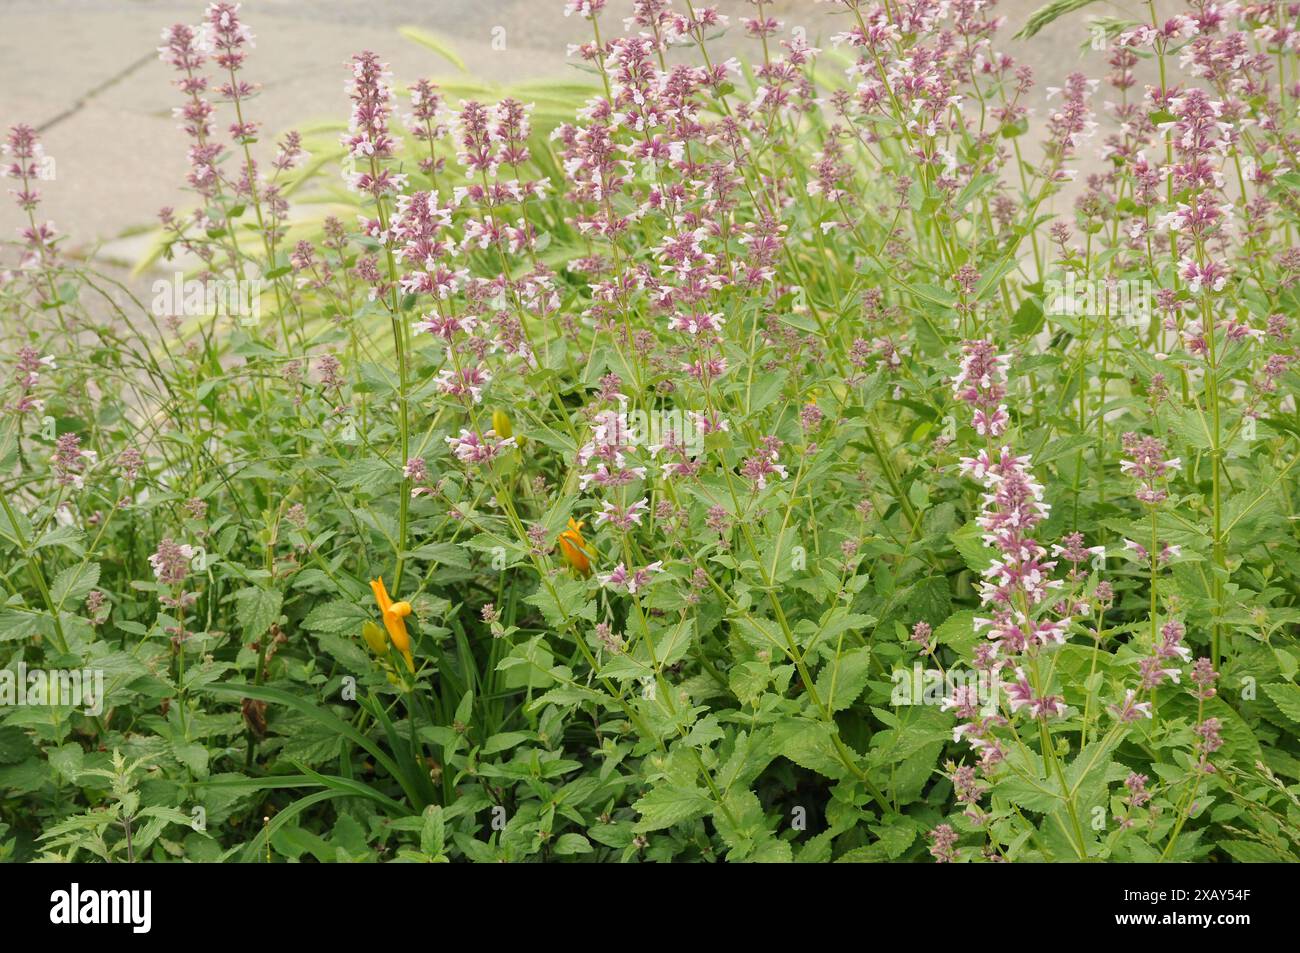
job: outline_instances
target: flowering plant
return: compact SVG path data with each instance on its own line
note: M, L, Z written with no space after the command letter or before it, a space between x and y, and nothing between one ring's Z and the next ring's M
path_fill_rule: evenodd
M425 78L395 79L377 53L359 51L344 68L352 114L338 137L288 132L272 144L256 119L254 33L229 1L162 33L189 162L189 210L163 209L152 267L168 263L201 288L251 282L253 298L160 312L62 249L54 225L40 222L36 133L15 125L5 148L22 227L0 290L10 367L3 393L0 642L15 663L101 668L108 676L99 714L64 705L56 719L0 704L0 784L19 796L0 805L0 843L19 857L112 856L104 834L66 823L119 752L151 771L134 856L426 860L1111 861L1295 859L1300 848L1300 684L1294 316L1300 309L1296 7L1196 0L1164 22L1144 3L1096 25L1111 72L1040 90L991 1L834 0L821 27L791 29L755 0L735 19L692 0L571 0L561 12L591 26L571 55L592 81L533 109L521 96L464 97ZM1057 3L1034 15L1032 33L1079 4ZM168 827L196 807L206 821L183 835Z

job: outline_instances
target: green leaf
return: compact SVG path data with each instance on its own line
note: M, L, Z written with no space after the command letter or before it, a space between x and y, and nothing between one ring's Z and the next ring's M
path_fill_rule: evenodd
M517 645L511 650L509 655L498 663L497 670L505 673L501 687L513 689L550 687L554 680L549 673L555 662L543 636L537 636L525 642Z
M1164 416L1173 432L1192 449L1209 450L1213 448L1213 440L1208 430L1205 418L1194 410L1170 406L1166 406Z
M0 642L14 641L28 638L42 631L43 623L49 620L49 615L41 612L25 611L9 608L0 608Z
M1013 317L1012 324L1012 332L1018 336L1031 336L1035 334L1042 328L1044 320L1044 314L1042 306L1034 298L1027 298L1022 301Z
M51 598L55 606L65 611L77 609L89 593L97 584L100 576L101 568L98 563L87 563L66 568L57 575L51 587Z
M776 401L789 376L789 372L783 369L774 372L761 375L751 389L748 395L748 412L752 414L757 410L768 406Z
M1263 685L1264 691L1277 706L1285 716L1300 725L1300 686L1286 683Z
M1235 860L1242 863L1292 863L1297 859L1293 856L1285 856L1255 841L1239 840L1221 840L1216 845L1224 850Z
M774 740L778 753L798 765L833 779L840 779L846 774L846 767L838 755L830 728L823 722L804 719L789 719L777 725L774 731Z
M445 826L442 808L436 805L431 805L424 810L420 841L422 852L432 857L437 857L443 853L445 844Z
M951 615L934 630L934 636L939 644L948 646L963 657L970 657L981 637L974 627L974 620L979 614L972 610L962 610Z
M319 724L329 728L365 750L397 780L413 803L420 801L410 780L393 759L371 739L359 731L350 723L294 693L280 688L263 685L222 683L206 686L203 691L236 701L247 698L284 706L305 715ZM309 776L320 777L307 769L303 769Z
M692 640L694 632L694 619L686 619L654 634L654 647L657 666L663 667L675 664L683 658Z
M713 809L713 803L703 791L692 787L667 784L655 788L638 800L632 807L642 816L635 829L639 832L646 832L670 827L707 814Z
M337 758L341 747L342 739L332 730L292 712L276 725L276 733L284 737L280 753L282 757L309 767L314 767Z
M371 613L349 601L333 601L313 608L302 622L303 627L310 631L338 634L360 632L361 624L372 618Z
M569 856L579 854L592 853L594 849L586 837L576 833L566 833L557 839L554 848L555 856Z
M498 733L487 739L480 750L480 755L484 756L507 750L533 737L532 733L520 731Z
M1065 801L1058 783L1053 779L1043 781L1013 776L1009 776L1000 781L994 788L995 795L1006 799L1021 808L1038 813L1049 813L1064 805Z
M237 609L236 613L237 619L243 630L246 639L253 640L260 638L279 619L282 602L282 595L279 591L263 589L256 587L247 587L237 592L235 596Z
M79 744L69 743L58 748L48 749L47 755L50 766L56 774L61 776L68 781L75 783L82 770L85 753Z
M348 792L340 790L323 790L306 796L288 805L275 814L249 843L240 860L245 863L250 863L265 859L263 851L267 841L302 812L319 803L339 797L348 796Z
M36 752L36 747L25 732L21 728L14 726L0 726L0 764L17 764Z
M758 699L767 687L771 679L769 666L763 662L752 660L738 663L732 667L728 673L728 684L732 692L741 703L747 705Z
M398 33L408 39L429 49L458 68L462 72L468 72L465 63L448 43L429 31L413 26L406 25L399 28Z
M448 542L434 542L423 545L407 554L415 559L431 561L464 569L470 569L470 562L469 557L464 548L454 543Z
M899 818L889 823L873 829L879 838L877 845L888 860L895 860L900 857L915 840L917 833L917 828L912 822L905 818Z
M972 521L954 533L950 534L949 538L969 569L977 574L982 572L993 562L994 554L991 549L984 544L980 528Z
M1054 0L1054 2L1040 8L1032 14L1022 29L1013 38L1020 40L1031 38L1048 25L1064 15L1082 9L1096 0Z
M724 738L725 734L718 721L717 716L710 714L699 720L692 728L683 741L687 745L692 747L703 748L711 745L715 742Z
M586 599L586 584L576 579L568 578L559 578L551 583L554 593L544 585L539 584L537 589L524 601L540 609L547 625L556 630L564 629L567 619L584 619L594 622L597 617L597 609L595 601Z
M871 648L864 646L843 653L827 662L817 677L817 687L819 696L834 712L851 706L867 683L871 658Z
M209 751L204 745L196 743L175 743L173 747L173 754L180 763L185 766L198 778L207 777L208 771Z
M744 860L751 856L758 842L764 839L769 833L766 826L766 819L759 798L750 790L734 790L727 794L723 803L724 810L720 807L714 811L713 819L719 835L730 850L727 859L731 861Z

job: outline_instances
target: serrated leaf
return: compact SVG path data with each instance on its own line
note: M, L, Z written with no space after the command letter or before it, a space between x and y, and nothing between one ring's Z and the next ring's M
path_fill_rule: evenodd
M595 601L585 599L586 584L578 580L569 578L559 578L551 583L554 593L542 584L524 601L540 609L548 625L557 630L562 629L566 623L566 619L584 619L595 622L597 609Z
M36 751L36 747L26 733L21 728L14 726L0 726L0 764L16 764L28 757Z
M632 806L642 817L635 827L636 832L645 832L667 828L704 815L712 811L713 803L705 793L699 789L677 785L666 784L652 789Z
M1279 683L1262 686L1264 691L1284 715L1294 722L1300 725L1300 686L1287 683Z
M251 641L260 638L278 620L282 604L282 595L279 591L263 589L256 587L248 587L236 592L236 616L246 639Z
M973 521L956 532L950 534L949 538L969 569L979 575L994 561L994 552L984 544L979 527Z
M769 667L766 663L754 660L734 664L728 673L728 684L732 692L742 704L749 704L758 698L768 686L771 677Z
M42 631L42 623L50 618L46 613L3 608L0 612L0 642L13 641L27 638Z
M1005 798L1022 809L1044 814L1049 813L1063 806L1065 802L1058 783L1054 779L1036 780L1009 775L994 787L994 794Z
M100 576L101 568L99 563L88 563L69 567L63 570L55 577L50 593L53 604L65 611L76 610L89 593L97 584Z
M317 606L310 611L301 625L310 631L338 634L355 632L359 633L361 625L372 616L369 612L352 602L344 601L334 601Z
M454 543L446 542L435 542L423 545L412 551L408 555L416 559L433 561L442 564L464 569L470 568L470 562L469 557L463 547Z
M825 723L801 719L791 719L776 726L773 734L778 753L798 765L833 779L840 779L846 772L845 765L838 755L831 732Z
M962 610L951 615L934 630L934 637L939 644L949 646L961 656L969 658L980 638L980 634L975 630L974 623L977 613L971 610Z
M816 683L820 699L835 712L851 706L867 683L871 658L871 648L864 646L841 653L838 658L832 658L823 666Z
M722 806L714 810L713 819L719 835L730 850L727 859L733 861L747 859L753 852L757 843L767 835L766 820L761 803L755 794L747 789L727 793Z

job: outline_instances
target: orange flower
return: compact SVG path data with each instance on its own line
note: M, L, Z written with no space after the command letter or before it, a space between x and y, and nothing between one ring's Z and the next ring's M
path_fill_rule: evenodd
M584 576L590 575L591 567L587 544L581 533L585 522L578 522L571 518L568 523L568 528L559 535L559 544L562 556L577 572Z
M405 617L411 614L412 610L410 603L405 601L392 602L381 576L380 578L369 581L382 616L385 627L393 644L405 659L409 669L414 672L413 658L410 648L410 639L405 622Z

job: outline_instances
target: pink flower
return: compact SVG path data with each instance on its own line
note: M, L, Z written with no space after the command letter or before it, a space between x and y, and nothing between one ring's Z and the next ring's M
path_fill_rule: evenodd
M1162 668L1162 661L1160 657L1155 655L1144 658L1139 664L1139 669L1141 676L1141 687L1148 691L1157 687L1167 678L1176 684L1180 683L1181 671L1176 668Z
M477 433L462 428L458 437L445 437L445 441L459 460L463 462L476 465L485 463L493 459L503 450L515 445L515 437L499 439L495 431L488 429L481 438Z
M156 579L165 585L173 586L181 584L188 575L191 561L196 550L188 544L177 544L169 536L160 541L156 550L148 559L153 569Z
M1193 664L1190 680L1199 687L1196 693L1198 698L1205 700L1214 697L1217 693L1214 683L1220 678L1219 673L1214 670L1212 662L1209 658L1202 657L1197 659Z
M1223 743L1221 735L1221 722L1216 718L1208 718L1195 728L1195 732L1202 740L1204 751L1208 753L1212 753L1220 748Z
M443 394L463 399L467 397L476 404L481 402L483 389L490 380L490 375L483 367L476 365L457 369L444 368L436 377L439 389Z
M1145 775L1134 772L1130 772L1124 783L1129 792L1128 803L1135 808L1140 807L1150 801L1151 795L1146 789L1149 778Z
M1007 691L1009 707L1013 713L1028 705L1032 718L1043 719L1054 716L1059 717L1064 715L1066 706L1060 697L1051 695L1045 696L1036 696L1023 670L1017 666L1015 670L1016 682L1003 682L1002 687Z
M609 523L619 530L626 531L634 525L641 526L641 520L644 514L648 509L648 500L644 498L625 508L618 506L607 501L602 502L602 510L594 516L594 524L598 526Z
M1123 704L1109 706L1109 711L1121 722L1127 723L1138 720L1143 717L1152 718L1152 707L1150 702L1136 702L1137 692L1132 689L1127 689Z
M613 589L623 588L630 594L634 594L645 587L650 581L654 574L663 573L662 561L655 561L630 573L623 563L617 564L613 571L607 574L598 574L597 579L601 584Z
M79 437L74 433L68 432L57 437L55 452L51 459L53 472L59 485L72 487L76 489L83 489L85 485L85 471L97 461L97 455L95 451L81 449Z
M564 10L564 16L576 15L588 19L593 19L602 11L606 4L606 0L567 0Z
M926 835L931 842L930 853L939 863L950 863L955 861L956 855L954 848L958 840L958 835L949 824L940 824Z
M940 704L941 710L946 711L953 710L958 718L969 719L975 718L980 708L977 687L971 684L959 684L954 687L952 695L943 699ZM959 736L955 736L954 741L958 740Z
M773 437L765 438L763 449L748 457L741 466L741 474L754 483L756 492L764 490L770 477L775 476L783 480L789 476L786 467L778 462L781 442Z
M1217 292L1222 291L1225 286L1229 276L1228 270L1214 262L1200 264L1187 258L1182 264L1180 270L1180 276L1187 284L1188 290L1195 294L1199 294L1205 289Z

